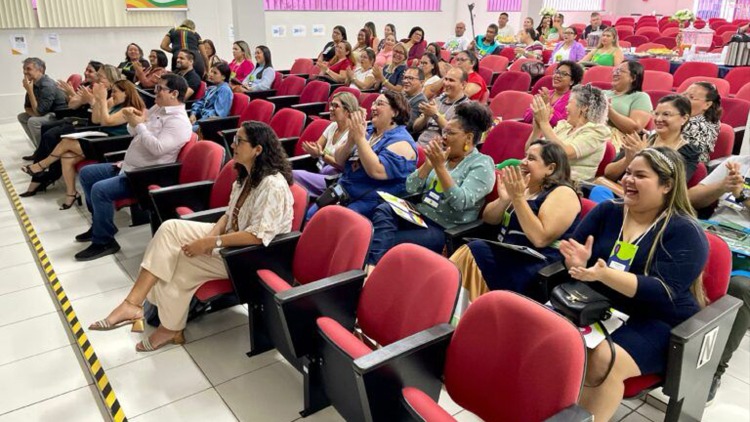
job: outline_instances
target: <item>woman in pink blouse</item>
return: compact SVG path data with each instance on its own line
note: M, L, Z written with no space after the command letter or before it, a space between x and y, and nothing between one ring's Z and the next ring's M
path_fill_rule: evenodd
M559 121L567 118L567 106L570 96L570 92L572 87L579 84L583 77L584 70L578 63L566 60L559 63L553 75L551 92L545 87L539 92L552 108L552 112L550 115L550 123L552 127L555 127ZM525 112L523 121L530 124L533 120L533 113L530 105Z
M384 67L391 63L393 51L393 48L396 44L396 39L394 34L388 34L384 40L384 44L383 48L379 51L376 57L375 65L380 67Z
M229 64L231 72L230 78L242 81L253 71L254 67L252 60L252 52L248 44L244 41L237 41L233 44L232 53L234 58Z

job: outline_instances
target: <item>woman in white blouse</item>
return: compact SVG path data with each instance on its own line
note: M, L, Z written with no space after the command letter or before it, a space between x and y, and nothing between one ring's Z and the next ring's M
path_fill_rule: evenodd
M259 122L249 121L243 123L235 138L233 145L238 178L233 186L227 211L215 224L175 220L168 220L161 226L147 247L137 280L125 300L104 319L89 326L90 330L110 330L132 324L132 331L140 332L144 330L143 302L146 298L157 307L161 324L152 334L136 345L136 351L153 351L166 345L184 343L183 329L186 325L189 303L196 290L208 280L228 278L223 261L217 250L223 247L234 247L258 244L268 245L275 236L291 231L293 215L293 198L289 186L292 182L291 167L277 137L269 126Z
M419 66L424 71L425 80L423 83L423 92L428 99L431 99L437 96L442 90L442 74L439 60L437 56L431 53L424 53L420 59Z
M346 69L346 81L350 87L362 90L368 90L374 87L376 81L373 75L373 67L376 56L373 50L368 47L358 54L359 66L355 69Z

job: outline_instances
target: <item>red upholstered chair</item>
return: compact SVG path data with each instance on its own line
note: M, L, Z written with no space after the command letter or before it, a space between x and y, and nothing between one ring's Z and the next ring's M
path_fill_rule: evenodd
M547 66L547 68L545 70L544 76L553 76L556 69L557 69L558 63L554 63Z
M581 37L587 25L583 23L574 23L570 25L570 27L575 28L579 38Z
M638 52L645 52L651 49L661 49L665 48L665 46L661 44L654 43L649 41L649 42L641 44L637 46L635 51Z
M484 80L487 86L491 86L493 77L493 72L491 69L481 66L479 66L477 72Z
M290 107L294 105L313 103L325 103L328 98L330 91L330 84L326 82L314 80L307 83L300 93L299 95L279 95L267 98L267 100L274 103L277 109L281 109Z
M702 161L696 167L691 178L687 182L688 189L700 183L708 174L706 166Z
M367 120L369 121L371 117L371 110L372 104L376 101L380 94L378 93L362 93L359 98L359 102L360 106L366 110L367 116Z
M258 99L264 99L273 96L300 95L306 84L306 79L295 75L290 75L283 78L279 84L271 89L267 90L257 91L250 92L246 94L251 100Z
M656 27L650 26L646 26L648 27L640 27L636 28L634 35L642 35L648 37L650 33L655 33L660 35L659 29Z
M720 36L724 35L723 34L728 32L733 34L737 32L738 26L739 25L733 24L728 24L730 23L722 25L715 29L715 33Z
M625 25L633 27L635 24L635 18L633 17L619 17L615 22L615 26L620 25Z
M290 108L281 110L274 115L270 123L270 126L279 138L286 151L289 156L293 155L296 144L296 138L300 136L304 128L307 119L305 113Z
M653 41L654 43L663 45L667 48L670 49L674 49L676 46L676 38L673 36L666 36L662 33L660 33L658 37L656 37Z
M533 95L525 92L515 91L504 91L495 96L490 103L490 107L495 117L502 117L503 121L511 120L522 119L526 110L530 105L533 99Z
M631 43L629 41L625 41L621 39L618 41L618 45L622 48L629 48L631 47Z
M750 67L735 67L730 70L724 77L723 79L727 81L730 85L730 94L736 95L740 90L741 88L750 86Z
M442 354L430 356L434 360L445 361L445 388L454 402L486 421L508 421L577 420L566 418L578 412L579 420L592 415L577 405L586 364L586 352L581 333L569 321L547 308L523 296L507 291L492 291L481 296L469 306L454 331L443 359ZM437 404L438 394L430 394L420 387L408 384L402 391L404 404L415 421L455 421L450 415ZM559 358L551 359L546 358L549 350L559 351ZM528 333L547 333L542 336Z
M239 127L240 118L247 108L251 99L246 95L241 93L233 93L233 98L228 117L211 119L196 122L200 129L201 139L209 140L227 148L222 137L217 133L223 130Z
M508 70L510 71L514 71L519 72L523 70L521 68L524 63L532 61L536 61L539 62L539 60L532 59L528 58L519 58L513 62Z
M492 89L490 93L490 98L494 98L500 92L511 90L524 92L528 92L531 81L531 77L527 72L515 71L511 70L500 74L492 86Z
M509 58L499 55L488 55L481 59L479 63L480 65L489 69L493 72L498 73L506 71L508 67L509 63Z
M631 36L624 36L623 40L631 43L631 46L633 46L637 47L650 41L647 37L643 36L629 35ZM619 35L619 30L618 32L618 37Z
M603 176L606 166L612 162L616 155L616 151L614 145L608 140L605 145L605 151L601 161L597 169L596 176L597 177Z
M439 377L443 367L442 359L433 358L433 353L443 350L452 330L449 324L455 305L460 285L460 274L455 266L445 258L420 246L406 243L396 246L386 253L372 272L362 290L356 307L346 310L334 305L316 321L322 339L319 343L319 359L320 383L334 408L347 420L404 420L405 410L399 405L402 387L415 384L433 398L441 391ZM356 326L367 340L363 341L352 333L355 327L355 314ZM375 350L370 344L376 344L382 347ZM415 351L403 352L415 346Z
M652 70L645 70L644 75L642 89L644 91L658 90L663 91L670 91L673 85L673 75L667 72Z
M715 78L718 76L718 66L712 63L698 62L686 62L678 67L674 74L674 87L677 88L688 78L696 76L701 76Z
M667 95L670 95L675 93L670 90L649 90L647 91L643 91L648 95L649 95L652 105L653 108L656 108L656 106L661 98Z
M329 112L330 103L333 99L334 95L341 92L347 92L353 95L358 100L362 92L358 89L347 86L340 86L336 88L324 102L315 102L303 104L292 105L292 108L305 112L311 120L319 118L319 114L321 114L328 118L330 113Z
M581 213L581 218L583 218L594 208L598 205L597 202L594 201L587 198L580 198L581 200L581 208L580 215Z
M277 71L276 70L274 81L272 82L271 89L276 90L280 88L282 81L283 83L284 76L283 74Z
M278 71L285 75L293 75L302 77L307 79L313 68L315 68L315 65L312 59L308 58L296 58L293 63L292 67L288 70L284 70Z
M739 98L722 98L721 103L723 110L721 118L721 122L727 124L733 128L735 133L735 148L734 153L739 155L739 149L745 133L745 130L750 112L750 102Z
M723 79L719 78L714 78L702 76L694 76L686 79L680 84L676 90L677 93L682 93L686 91L690 85L696 82L708 82L714 85L717 89L721 97L724 98L729 96L730 88L729 82Z
M149 191L155 212L151 217L157 219L156 223L151 225L156 227L168 219L177 218L197 212L228 206L232 186L237 178L237 173L234 167L235 161L231 160L225 164L215 180L206 180L160 188Z
M482 145L482 153L492 157L496 165L509 158L513 158L522 159L525 155L525 144L532 132L533 128L531 124L513 121L502 121L489 132L485 141Z
M417 168L421 167L421 165L425 163L426 159L426 154L423 147L419 144L417 144L417 162L416 166Z
M725 346L727 338L741 301L726 294L731 270L731 252L725 242L714 234L707 232L706 236L709 243L709 256L702 277L706 294L709 304L697 314L672 329L666 375L647 374L625 380L624 398L640 396L651 389L662 385L664 394L670 398L666 411L665 420L701 420L712 379Z
M709 156L710 160L713 160L730 156L732 152L734 144L735 136L733 128L729 125L724 123L721 123L718 137L714 149Z
M289 157L294 157L301 156L306 154L302 148L303 143L308 142L317 142L325 130L331 123L329 120L323 119L316 119L309 124L295 141L294 137L288 138L288 142L295 142L293 154Z
M270 124L271 119L275 111L275 105L268 101L260 99L251 100L245 111L240 117L240 122L249 121L256 121L268 124Z
M639 63L643 66L644 70L649 71L657 71L669 73L670 69L670 64L667 60L663 59L645 57L639 59Z
M543 87L545 87L552 91L553 88L552 83L553 75L546 75L537 80L531 89L530 94L535 95L540 92Z
M736 100L737 99L742 99L746 101L750 102L750 84L746 84L740 88L735 95Z
M591 82L597 81L612 82L612 73L614 68L610 66L596 66L588 69L584 72L583 79L581 83L584 84Z
M677 23L675 23L675 26L671 26L662 28L662 36L664 37L668 37L675 38L676 36L680 31L680 30L677 26L676 27Z
M72 74L67 78L67 83L70 84L73 89L73 90L77 92L79 88L82 83L82 76L79 74Z
M591 84L591 85L598 88L602 90L611 90L612 88L612 82L602 81L593 81L589 83Z
M500 51L499 55L508 58L510 62L511 61L515 60L515 52L514 48L510 47L505 47Z
M190 97L190 101L194 101L202 99L204 97L207 90L207 84L203 81L202 80L197 91Z
M547 64L549 63L552 56L552 50L546 49L545 48L542 52L542 63Z

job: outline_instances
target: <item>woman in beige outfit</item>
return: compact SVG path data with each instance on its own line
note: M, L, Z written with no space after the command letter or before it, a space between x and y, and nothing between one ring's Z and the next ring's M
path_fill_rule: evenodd
M257 122L245 122L237 134L233 145L236 164L239 176L233 187L227 212L216 224L174 220L163 223L147 247L138 278L126 299L103 320L97 321L88 328L95 330L108 330L133 324L133 331L142 332L144 328L142 303L146 298L158 307L161 324L150 336L135 346L138 351L152 351L170 343L180 344L185 342L182 332L186 324L189 304L194 293L204 282L228 277L222 258L218 253L219 248L261 244L268 245L277 234L286 233L291 230L293 214L293 199L289 186L292 181L291 167L276 135L267 125Z

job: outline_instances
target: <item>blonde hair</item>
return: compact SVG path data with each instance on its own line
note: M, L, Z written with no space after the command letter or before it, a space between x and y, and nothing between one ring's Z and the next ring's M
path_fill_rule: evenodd
M602 31L602 34L606 33L610 33L612 35L613 39L613 47L616 49L620 49L619 42L619 38L616 29L612 27L608 27ZM603 48L603 45L601 37L599 43L595 49L599 49Z
M339 43L339 44L343 44L348 52L346 56L347 59L354 65L358 64L358 59L354 56L353 49L351 45L348 41L344 40L340 42Z
M675 216L689 217L694 223L695 230L702 231L695 220L696 213L688 198L688 192L685 166L681 155L676 151L667 147L649 147L639 152L636 157L643 157L651 168L656 172L661 186L671 184L671 189L666 193L661 216L664 220L655 237L647 258L644 273L648 276L658 247L670 254L663 246L663 235L671 219ZM689 288L700 306L704 307L707 302L701 273ZM668 296L672 299L672 291L658 275L658 279L667 292Z
M185 19L180 25L180 26L188 28L194 31L195 29L195 24L192 20L188 19Z
M404 58L403 63L406 63L408 59L408 50L404 44L400 42L399 42L394 45L393 50L394 51L398 48L400 47L403 51L403 54ZM391 63L393 64L393 60Z
M354 95L349 92L344 91L340 91L333 96L333 99L338 99L341 103L344 110L350 113L354 112L359 110L359 103L357 99Z
M99 69L104 75L110 84L110 85L114 85L118 81L123 79L120 69L112 65L106 64Z
M235 41L234 44L238 46L241 50L246 60L252 60L251 51L251 50L247 42L241 40L239 41Z

